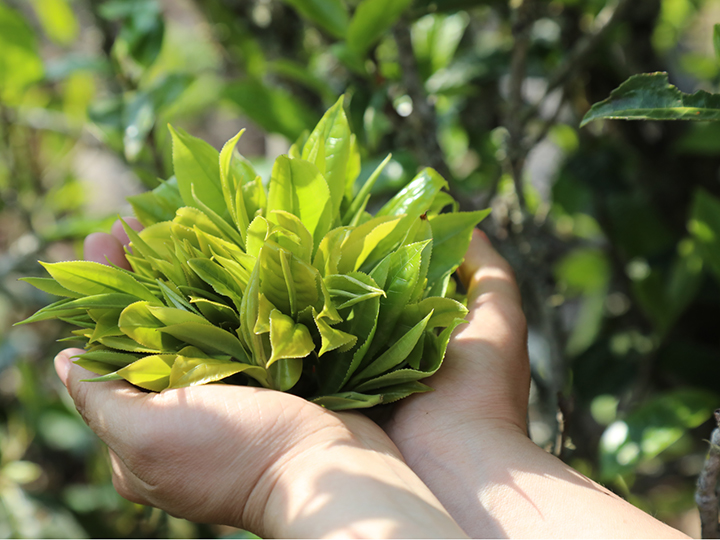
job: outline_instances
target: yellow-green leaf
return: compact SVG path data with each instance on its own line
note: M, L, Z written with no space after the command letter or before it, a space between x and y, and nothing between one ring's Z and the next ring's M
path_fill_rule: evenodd
M270 315L270 339L272 350L272 354L267 364L267 368L280 359L293 358L303 358L309 354L314 350L314 344L311 335L306 326L302 324L296 324L292 318L282 313L278 310L273 310Z
M130 274L116 268L93 262L85 261L69 261L71 262L47 263L41 263L55 280L62 286L72 291L86 295L94 295L112 293L121 293L131 295L143 300L155 303L160 303L148 288L138 282Z

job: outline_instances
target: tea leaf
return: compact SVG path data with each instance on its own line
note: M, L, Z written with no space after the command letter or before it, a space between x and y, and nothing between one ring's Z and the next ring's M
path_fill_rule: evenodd
M196 322L184 322L167 326L161 329L162 334L168 334L183 342L194 346L209 354L227 354L241 362L245 363L249 363L249 358L239 339L229 332L213 325Z
M280 156L275 162L272 171L267 209L272 222L274 210L283 210L298 216L315 240L315 245L319 245L321 239L330 229L332 222L332 205L331 194L325 179L314 164L302 159L291 159L285 156Z
M347 165L350 151L350 129L343 108L344 96L341 96L337 101L324 115L310 134L303 148L302 158L315 164L325 179L329 188L331 203L331 216L337 216L345 193Z
M65 288L52 278L32 277L27 277L23 278L20 278L20 281L24 281L36 288L51 295L75 298L79 298L83 296L81 293L78 293Z
M173 364L169 379L168 388L179 388L215 382L241 372L264 372L262 368L225 359L211 358L199 358L179 355Z
M303 358L309 354L314 350L314 343L307 327L302 324L296 324L291 317L285 315L276 309L271 312L270 317L270 341L272 349L272 353L270 358L267 363L267 367L271 366L277 360L289 358Z
M150 303L141 301L130 305L123 310L119 318L118 325L121 331L127 336L139 344L150 349L163 351L172 350L176 350L182 345L180 341L160 331L165 325L150 312ZM105 344L107 339L112 338L101 338L100 342Z
M138 356L111 350L91 350L75 357L74 358L82 359L114 366L118 368L124 367L132 363L138 359Z
M239 311L242 300L243 293L239 285L230 275L225 269L208 259L190 259L188 263L190 267L201 279L209 285L219 294L229 297Z
M346 350L352 348L357 341L358 337L333 328L326 322L322 318L318 318L317 313L313 310L314 319L321 337L321 348L317 355L321 357L327 352L337 349Z
M684 93L674 86L669 84L667 72L634 75L611 92L610 97L604 101L594 104L584 117L580 125L582 127L594 120L601 119L649 120L679 120L716 121L720 120L720 95L701 90L693 94Z
M415 217L419 216L427 211L435 198L442 188L447 186L447 182L433 169L427 168L421 171L408 185L399 192L377 212L376 217L383 216L396 216L404 214Z
M374 218L360 226L353 229L342 244L340 260L338 264L338 273L347 273L351 271L358 270L372 252L398 225L402 218L393 216L383 216Z
M402 363L410 353L424 333L427 323L432 315L431 313L405 334L381 355L373 361L350 381L351 386L364 379L372 378L386 372Z
M115 268L89 261L73 261L69 262L49 263L41 263L54 279L62 286L72 291L86 295L92 295L112 293L121 293L131 295L150 302L159 303L158 299L143 285L134 279L129 273L125 273Z
M151 391L159 392L167 388L171 371L171 367L177 356L174 354L163 354L144 357L129 365L117 371L116 373L132 384Z
M382 396L378 395L366 395L355 392L344 392L342 393L332 394L318 397L311 400L315 404L333 411L338 411L363 408L369 408L382 403Z
M243 174L244 170L239 167L233 167L233 154L238 141L245 130L243 129L223 146L219 156L221 184L225 204L229 211L231 216L237 227L241 237L240 246L245 247L244 239L249 225L249 220L242 189L244 182ZM255 175L248 180L252 181Z
M281 359L272 364L268 369L268 372L272 381L272 388L281 391L289 391L298 381L302 373L303 362L301 359L293 358L291 359Z
M342 224L349 224L357 214L363 211L371 194L372 188L391 159L392 154L388 154L386 158L384 159L367 179L358 193L354 198L352 203L342 219Z
M417 283L420 270L422 253L429 242L425 241L404 246L390 256L387 280L385 285L386 297L380 299L380 310L378 318L378 328L369 353L372 356L384 346L394 330L398 319L403 310L410 300Z
M490 213L490 209L481 211L446 214L441 214L430 219L433 237L433 251L427 275L428 283L428 288L430 288L445 276L451 273L461 264L470 242L473 228Z
M219 162L219 153L206 142L192 136L181 130L168 125L171 133L173 146L173 165L178 184L179 190L186 205L193 206L195 202L192 191L194 185L198 198L217 213L221 214L225 211L225 206L220 177Z

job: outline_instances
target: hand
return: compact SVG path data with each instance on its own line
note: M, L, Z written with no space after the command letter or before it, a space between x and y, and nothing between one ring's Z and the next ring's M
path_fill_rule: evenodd
M114 484L121 495L135 502L155 506L193 521L229 524L270 537L319 537L341 535L373 537L465 536L431 493L403 461L397 449L381 429L365 417L355 413L336 414L297 397L265 389L215 384L147 394L122 381L98 384L81 381L93 375L70 362L70 357L83 351L67 349L56 358L56 369L84 419L110 448ZM121 228L114 227L112 236L97 233L88 237L85 246L87 259L106 263L105 256L120 266L124 261L122 245L128 241Z
M666 526L590 480L538 447L527 437L526 420L530 378L527 344L526 322L522 312L520 295L510 265L495 251L483 232L475 232L464 262L457 272L468 290L469 324L460 327L450 341L444 366L428 382L435 392L412 396L400 402L386 430L409 464L471 537L678 537L682 534Z

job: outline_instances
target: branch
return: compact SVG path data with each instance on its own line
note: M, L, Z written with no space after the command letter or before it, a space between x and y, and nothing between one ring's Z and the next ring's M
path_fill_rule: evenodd
M403 84L408 96L412 99L413 108L412 113L406 118L418 152L422 155L422 160L435 169L440 175L449 180L453 177L445 161L443 152L437 140L437 120L434 108L428 100L424 85L419 75L412 46L410 30L406 20L401 20L393 27L393 35L397 45L399 62L401 67Z
M720 473L720 409L717 409L714 414L718 427L711 433L710 448L703 469L698 478L695 500L700 512L702 532L702 539L720 538L720 532L718 522L718 499L717 486Z
M595 19L604 19L593 33L579 40L556 71L549 77L547 87L543 95L537 103L524 112L523 119L523 124L537 114L541 106L551 93L566 82L585 61L590 54L595 51L609 31L632 3L632 0L614 0L616 6L612 7L613 0L610 0L607 5L598 15Z
M519 206L523 213L526 207L522 182L522 175L527 153L522 143L525 122L522 115L523 101L522 91L525 79L528 53L530 48L530 43L532 24L534 20L534 0L524 0L516 11L516 19L513 24L512 32L514 39L514 44L511 59L509 77L509 89L505 124L509 133L507 160L514 183Z

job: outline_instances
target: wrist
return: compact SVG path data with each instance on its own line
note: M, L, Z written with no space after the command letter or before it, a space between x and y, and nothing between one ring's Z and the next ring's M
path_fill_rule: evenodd
M313 537L320 538L337 537L370 538L465 537L464 533L430 491L388 444L388 452L373 444L371 448L363 442L347 435L339 434L326 442L300 449L287 459L277 463L266 473L272 486L265 501L260 531L272 537Z

